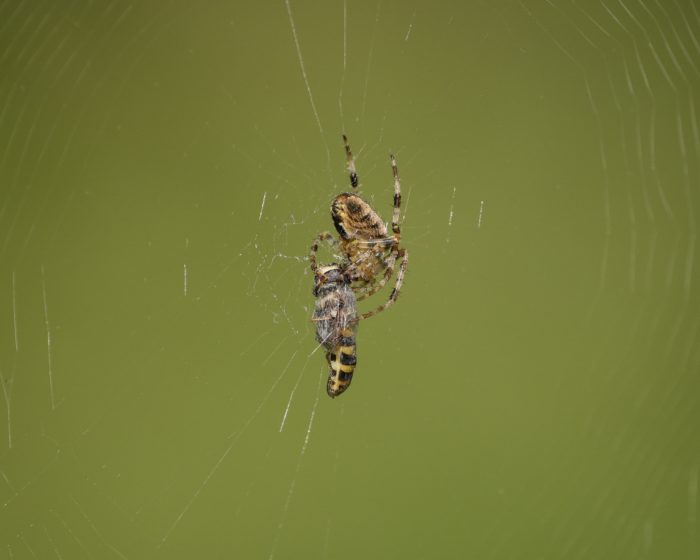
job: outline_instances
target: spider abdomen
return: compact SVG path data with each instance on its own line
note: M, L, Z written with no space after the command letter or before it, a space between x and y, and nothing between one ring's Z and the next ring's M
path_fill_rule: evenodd
M365 240L386 238L388 233L386 225L376 211L372 209L369 203L357 195L349 193L342 193L333 200L331 207L331 216L335 227L343 240L355 239Z

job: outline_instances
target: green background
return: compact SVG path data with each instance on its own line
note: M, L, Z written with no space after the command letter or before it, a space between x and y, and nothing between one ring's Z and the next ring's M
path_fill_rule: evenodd
M700 9L690 1L316 2L5 1L0 6L0 558L261 558L696 559L700 553L697 494L700 462L700 271L697 223L700 216ZM351 390L333 401L325 395L326 364L314 341L308 247L317 232L330 229L329 201L347 188L341 132L352 140L364 194L386 220L391 216L392 181L388 153L396 153L403 187L403 241L411 260L401 296L393 308L360 324L358 364ZM386 290L361 307L368 310L386 299Z

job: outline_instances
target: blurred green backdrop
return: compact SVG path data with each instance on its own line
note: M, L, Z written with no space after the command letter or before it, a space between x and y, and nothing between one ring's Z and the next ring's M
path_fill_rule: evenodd
M173 2L3 1L0 12L0 558L261 558L698 559L698 471L700 463L700 332L697 221L700 216L700 10L694 2L653 0L456 2ZM403 238L411 259L401 298L391 310L360 324L356 378L349 392L332 401L325 394L326 367L309 320L313 304L307 254L313 236L332 227L327 208L334 195L347 189L341 132L352 140L364 193L386 220L391 212L390 150L397 155L403 188ZM384 301L386 292L374 296L367 309Z

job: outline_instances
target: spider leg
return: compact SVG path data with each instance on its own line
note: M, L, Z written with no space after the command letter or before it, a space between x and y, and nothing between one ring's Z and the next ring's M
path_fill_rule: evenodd
M365 249L379 246L383 247L390 248L395 245L398 246L398 240L394 237L388 237L384 238L364 239L354 239L349 243L353 244L357 247Z
M360 315L360 319L365 319L377 314L391 306L396 300L400 292L408 262L408 252L401 248L396 259L402 259L399 271L397 275L396 282L388 299L386 302L374 310Z
M331 247L335 248L338 244L337 240L333 237L331 233L327 232L322 232L315 238L311 246L311 250L309 255L309 259L311 270L315 275L318 267L316 259L316 256L320 243L326 241Z
M351 149L348 142L347 136L344 134L342 135L343 140L346 154L346 161L347 169L349 173L350 182L353 189L357 189L359 185L359 179L356 171L354 159Z
M392 230L397 240L400 238L400 227L399 222L400 216L401 194L400 182L396 159L392 153L390 157L394 182L393 212L392 219Z

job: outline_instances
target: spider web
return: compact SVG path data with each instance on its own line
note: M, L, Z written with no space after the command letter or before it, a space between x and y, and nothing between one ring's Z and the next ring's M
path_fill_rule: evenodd
M698 404L695 376L700 366L696 228L700 159L697 101L700 82L700 13L694 3L626 0L587 3L519 0L496 6L379 2L313 4L288 0L258 7L109 4L74 1L68 4L5 2L0 5L0 378L3 399L0 456L0 553L10 558L160 558L237 555L244 557L435 557L463 553L488 559L534 555L565 558L695 557L697 552ZM397 306L359 325L357 373L348 393L332 401L325 396L326 363L314 340L308 249L315 234L332 228L327 206L334 195L349 189L341 137L350 136L364 197L389 220L393 193L388 153L396 154L403 188L402 237L412 259ZM372 309L387 299L392 282L365 304Z

